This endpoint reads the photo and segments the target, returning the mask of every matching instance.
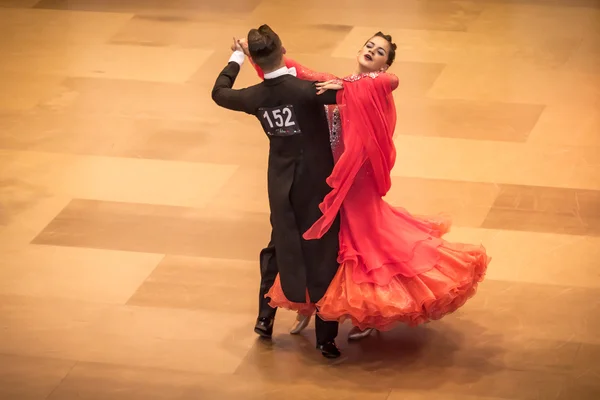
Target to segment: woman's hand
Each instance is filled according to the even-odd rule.
[[[339,90],[343,89],[342,81],[338,80],[328,80],[330,81],[316,83],[317,93],[318,96],[328,90]]]

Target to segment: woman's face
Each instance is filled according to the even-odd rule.
[[[390,45],[387,40],[379,36],[375,36],[368,41],[359,52],[357,58],[358,62],[362,69],[371,72],[385,71],[387,68],[388,53],[390,49]]]

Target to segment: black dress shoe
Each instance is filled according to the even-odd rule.
[[[258,318],[254,329],[255,333],[264,338],[271,338],[272,336],[273,331],[274,319],[270,318]]]
[[[317,349],[320,350],[323,356],[330,359],[337,358],[341,356],[341,352],[340,351],[337,347],[334,341],[330,341],[323,344],[317,344]]]

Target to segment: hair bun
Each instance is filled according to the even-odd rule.
[[[261,32],[259,27],[259,29],[253,29],[249,32],[248,37],[248,47],[249,51],[254,52],[259,52],[264,50],[270,47],[273,43],[273,39],[267,34]]]

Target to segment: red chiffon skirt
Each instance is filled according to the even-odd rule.
[[[326,320],[340,320],[351,319],[353,324],[361,329],[372,328],[388,330],[400,323],[414,326],[438,319],[457,310],[476,293],[478,285],[484,278],[490,259],[482,246],[450,243],[440,238],[448,231],[450,224],[446,217],[428,218],[412,216],[403,209],[392,207],[369,189],[369,185],[364,185],[348,196],[341,211],[339,269],[323,298],[317,304],[288,302],[282,290],[278,277],[267,295],[271,306],[295,310],[303,314],[311,314],[317,309],[320,317]]]

